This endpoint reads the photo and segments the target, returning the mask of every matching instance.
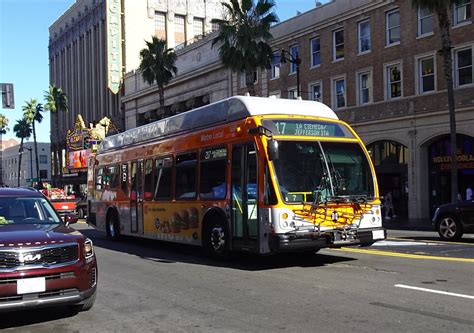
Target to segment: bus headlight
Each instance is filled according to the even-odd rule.
[[[286,229],[291,227],[294,226],[293,218],[293,214],[287,210],[282,210],[279,215],[279,223],[281,228]]]

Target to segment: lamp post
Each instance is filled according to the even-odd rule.
[[[282,49],[280,57],[280,63],[285,63],[288,61],[292,64],[296,64],[297,87],[297,98],[300,97],[300,72],[299,67],[301,63],[301,59],[299,56],[298,51],[296,51],[295,55],[283,49]],[[287,60],[286,55],[290,56]]]
[[[30,153],[30,173],[31,187],[33,183],[33,162],[32,151],[33,149],[29,147],[22,147],[22,149],[25,149],[29,151]],[[22,150],[18,153],[23,154],[23,150]],[[18,178],[19,180],[19,176],[18,174]]]

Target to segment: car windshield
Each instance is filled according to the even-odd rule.
[[[61,220],[54,210],[51,205],[45,198],[37,197],[0,197],[0,225],[21,224],[48,224],[61,223]]]
[[[320,202],[333,198],[344,196],[370,198],[375,196],[373,179],[367,158],[362,149],[358,143],[303,141],[278,141],[279,158],[273,161],[281,193],[284,200],[291,203],[312,202],[316,200]]]

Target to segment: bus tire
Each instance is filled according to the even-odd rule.
[[[116,212],[112,212],[108,214],[107,218],[106,227],[107,237],[112,240],[116,241],[119,240],[120,236],[120,232],[119,223]]]
[[[212,216],[205,224],[203,230],[203,244],[206,254],[214,258],[218,258],[220,259],[227,258],[229,254],[229,233],[225,225],[218,216]]]

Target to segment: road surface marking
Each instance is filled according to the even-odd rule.
[[[394,240],[390,240],[386,239],[388,240],[377,241],[373,246],[439,246],[442,244],[425,241],[408,240],[404,241]]]
[[[429,260],[448,261],[461,262],[474,263],[474,259],[468,258],[445,257],[437,256],[431,256],[415,254],[397,253],[395,252],[376,250],[353,248],[344,247],[339,249],[332,249],[330,250],[346,252],[362,253],[378,255],[386,256],[399,257],[417,259]]]
[[[432,243],[436,243],[448,245],[454,244],[452,245],[463,245],[474,246],[474,243],[455,242],[451,241],[445,241],[427,240],[423,240],[423,242]],[[419,240],[405,238],[391,237],[392,238],[387,238],[387,240],[392,240],[411,241],[421,241]]]
[[[409,289],[428,292],[445,295],[459,297],[463,298],[472,299],[474,300],[474,296],[462,294],[455,293],[425,288],[410,286],[401,284],[397,284],[393,286],[395,287]]]

